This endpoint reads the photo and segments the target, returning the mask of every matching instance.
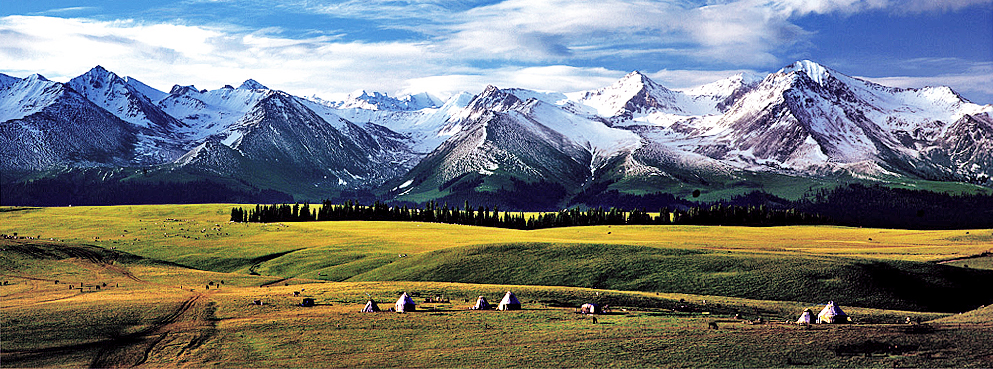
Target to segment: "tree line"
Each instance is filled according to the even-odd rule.
[[[555,212],[528,213],[500,211],[497,207],[471,206],[466,201],[461,208],[430,200],[422,207],[414,205],[392,205],[377,201],[371,205],[363,205],[351,200],[338,204],[326,200],[318,207],[311,207],[309,203],[291,205],[287,204],[260,205],[247,209],[236,207],[231,209],[231,222],[262,222],[335,221],[354,220],[377,221],[411,221],[483,226],[526,230],[559,227],[603,225],[726,225],[763,226],[820,224],[830,223],[829,219],[820,215],[802,212],[792,208],[774,209],[764,205],[746,206],[719,204],[672,209],[665,207],[651,213],[643,209],[626,210],[618,208],[567,209]]]

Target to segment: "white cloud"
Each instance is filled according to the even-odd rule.
[[[0,19],[0,34],[13,41],[0,46],[0,65],[6,73],[23,76],[32,73],[40,73],[53,80],[66,81],[99,64],[123,76],[131,76],[162,90],[168,90],[173,84],[190,85],[211,89],[253,78],[268,86],[298,95],[336,96],[359,88],[388,92],[429,92],[443,96],[462,91],[479,92],[488,84],[541,90],[574,91],[597,88],[610,84],[627,72],[600,68],[581,68],[559,65],[531,67],[469,67],[459,64],[462,60],[437,46],[422,42],[343,42],[334,37],[324,36],[305,39],[284,38],[275,33],[259,31],[251,33],[207,27],[165,24],[148,24],[129,20],[108,22],[80,19],[12,16]]]
[[[907,0],[903,1],[890,1],[891,9],[897,12],[919,13],[937,11],[946,11],[957,10],[973,6],[985,4],[993,4],[993,0]]]
[[[752,70],[728,70],[712,71],[690,70],[662,70],[652,73],[645,73],[653,80],[668,88],[678,90],[684,90],[710,83],[733,76],[737,74],[756,75],[762,75],[762,73]]]
[[[41,73],[55,80],[67,80],[99,64],[122,75],[130,75],[165,91],[174,83],[213,88],[254,78],[266,85],[300,95],[317,94],[327,96],[361,88],[388,92],[425,90],[429,92],[477,91],[487,84],[548,90],[572,91],[603,87],[629,71],[568,67],[572,65],[630,65],[633,59],[639,69],[660,68],[666,59],[728,65],[744,69],[776,66],[793,60],[780,60],[786,55],[802,54],[811,34],[794,23],[794,18],[810,14],[849,13],[880,10],[894,12],[944,11],[993,2],[989,0],[693,0],[507,0],[479,7],[476,0],[359,0],[337,1],[310,0],[278,3],[278,11],[318,11],[337,17],[376,20],[374,28],[416,27],[420,39],[411,41],[344,41],[346,35],[315,32],[308,38],[286,37],[281,28],[251,29],[170,22],[146,22],[131,20],[103,21],[74,18],[11,16],[0,18],[0,71],[16,75]],[[651,76],[672,88],[685,88],[726,77],[734,72],[692,72],[661,70]],[[269,2],[251,0],[230,3],[252,8]],[[959,91],[983,90],[983,86],[954,87]],[[209,3],[217,0],[189,0]]]
[[[99,8],[95,7],[90,7],[79,6],[75,7],[71,7],[52,9],[32,14],[35,15],[55,15],[73,13],[77,13],[81,12],[95,10]]]
[[[433,0],[407,0],[403,1],[389,0],[348,0],[344,1],[310,1],[302,3],[302,9],[342,17],[369,19],[407,19],[411,18],[436,19],[444,17],[456,12],[461,8],[471,7],[471,4],[465,4],[461,1],[457,2]]]
[[[559,65],[537,67],[507,67],[495,69],[481,69],[460,73],[411,79],[407,81],[408,85],[404,92],[409,93],[421,91],[429,91],[441,97],[446,97],[461,91],[468,91],[474,93],[480,92],[488,85],[492,85],[502,88],[523,88],[541,91],[570,92],[602,88],[615,82],[628,72],[622,71],[616,71],[603,68],[582,68]]]
[[[533,61],[559,61],[573,59],[590,59],[633,50],[650,50],[666,55],[691,56],[701,60],[715,60],[745,65],[762,65],[778,61],[774,53],[798,44],[811,34],[788,21],[794,14],[833,9],[829,6],[801,8],[792,3],[749,0],[726,2],[703,6],[692,6],[680,1],[640,0],[608,0],[586,1],[556,0],[543,1],[527,0],[508,0],[493,5],[475,8],[455,15],[455,23],[445,26],[452,34],[446,38],[448,46],[461,52],[477,55],[479,59],[499,59]]]
[[[228,84],[236,85],[247,78],[254,78],[271,87],[301,94],[349,91],[359,86],[389,91],[399,90],[407,79],[443,73],[446,56],[433,51],[428,44],[418,43],[384,42],[379,43],[341,42],[327,36],[305,39],[289,39],[261,32],[250,33],[207,27],[169,24],[149,24],[128,20],[107,22],[91,20],[42,17],[9,16],[0,19],[0,32],[6,41],[0,47],[0,68],[11,74],[40,73],[54,80],[67,80],[88,70],[98,64],[123,76],[129,75],[160,89],[167,90],[174,84],[195,84],[202,88],[215,88]]]

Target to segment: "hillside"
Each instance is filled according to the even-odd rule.
[[[488,245],[446,249],[411,256],[348,279],[358,281],[439,281],[484,284],[547,285],[619,290],[713,295],[765,300],[782,300],[811,302],[833,300],[846,305],[906,310],[960,312],[993,302],[993,293],[984,290],[993,280],[993,272],[916,262],[905,262],[777,253],[727,252],[596,244],[572,244],[524,243]]]
[[[201,271],[179,267],[110,249],[58,241],[1,240],[0,275],[4,283],[0,291],[0,323],[5,339],[1,358],[5,367],[228,366],[293,367],[330,366],[369,367],[400,366],[525,366],[540,362],[563,366],[617,365],[678,367],[704,365],[718,367],[746,366],[790,367],[810,365],[828,367],[953,367],[988,366],[993,353],[981,338],[990,328],[985,309],[958,315],[844,307],[861,325],[800,327],[785,323],[805,308],[819,309],[819,304],[785,301],[763,301],[728,297],[561,287],[421,282],[329,282]],[[522,311],[504,312],[464,310],[477,295],[496,301],[506,290],[513,290],[525,305]],[[368,298],[376,299],[384,310],[403,290],[416,296],[419,310],[408,314],[356,312]],[[585,301],[611,305],[613,313],[592,317],[574,313],[574,308]],[[769,323],[753,324],[731,318],[737,314],[748,320],[764,317]],[[316,306],[308,308],[298,306],[302,298],[314,298]],[[897,325],[907,317],[925,322],[921,325]],[[448,302],[424,302],[425,297],[444,297]]]
[[[24,209],[4,212],[0,233],[38,236],[105,247],[200,270],[334,281],[358,280],[433,281],[497,284],[547,285],[659,292],[675,292],[779,300],[815,302],[834,299],[849,305],[910,310],[959,312],[993,302],[993,296],[975,292],[993,277],[990,271],[927,263],[978,254],[990,250],[989,237],[993,230],[912,231],[813,226],[797,227],[604,226],[559,228],[528,231],[428,223],[364,222],[360,221],[252,224],[226,224],[230,207],[223,205],[187,205]]]

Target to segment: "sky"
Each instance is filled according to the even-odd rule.
[[[144,1],[0,0],[0,72],[20,78],[36,73],[62,83],[99,65],[122,76],[130,76],[165,92],[178,83],[210,90],[252,79],[295,95],[339,100],[357,89],[394,94],[428,92],[444,98],[460,91],[477,93],[488,85],[568,92],[603,88],[635,69],[672,89],[688,88],[744,72],[766,74],[802,59],[812,60],[842,73],[894,87],[949,86],[973,103],[993,103],[993,0],[355,0],[218,0]]]

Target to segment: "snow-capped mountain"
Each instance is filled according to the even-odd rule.
[[[173,86],[168,95],[157,101],[157,105],[170,115],[183,122],[184,126],[177,131],[193,142],[198,142],[210,137],[218,135],[234,125],[239,120],[243,118],[249,111],[272,91],[252,80],[248,80],[236,89],[229,86],[215,90],[199,90],[192,86]]]
[[[365,90],[360,90],[352,93],[343,101],[338,102],[328,101],[318,98],[312,100],[336,109],[351,109],[355,108],[369,110],[413,111],[429,108],[436,108],[442,105],[443,102],[432,96],[426,93],[422,93],[409,95],[404,95],[397,98],[391,97],[387,94],[378,92],[372,92],[371,94]]]
[[[330,181],[332,185],[347,185],[354,182],[361,186],[369,186],[369,181],[374,183],[381,175],[397,175],[389,172],[387,165],[375,161],[374,149],[376,141],[360,129],[352,132],[354,136],[349,137],[309,109],[296,98],[281,92],[272,91],[259,101],[234,126],[227,128],[231,135],[220,145],[200,147],[198,156],[207,155],[217,156],[216,150],[227,152],[229,148],[238,152],[251,164],[251,168],[231,168],[243,172],[262,169],[297,179],[319,179],[323,182]],[[194,158],[187,157],[184,164],[195,162]]]
[[[734,103],[722,117],[711,125],[699,125],[691,132],[705,143],[687,149],[750,170],[779,170],[798,173],[812,173],[843,170],[863,175],[907,175],[929,179],[938,179],[965,173],[960,163],[942,169],[921,154],[929,148],[944,145],[938,140],[951,124],[968,115],[991,111],[991,107],[971,104],[947,88],[901,89],[891,88],[847,76],[809,61],[800,61],[770,75]]]
[[[69,81],[68,85],[87,99],[121,119],[138,127],[139,141],[137,148],[139,152],[136,163],[144,165],[153,165],[174,160],[185,152],[178,134],[185,125],[163,111],[160,107],[154,104],[146,94],[158,95],[153,89],[132,78],[124,79],[100,66],[96,66],[88,72]]]
[[[426,192],[439,188],[447,189],[463,178],[468,184],[495,175],[515,178],[531,182],[537,180],[573,187],[581,185],[589,174],[589,164],[592,160],[590,151],[558,131],[545,126],[535,118],[544,102],[533,99],[523,101],[514,95],[490,86],[471,101],[462,114],[449,121],[452,127],[458,127],[457,132],[439,146],[406,175],[397,190],[401,193]]]
[[[25,78],[12,80],[4,77],[4,86],[0,91],[0,168],[6,171],[38,171],[71,166],[126,166],[137,161],[138,127],[124,121],[90,101],[66,84],[50,81],[37,74]]]
[[[451,97],[439,108],[426,108],[418,110],[373,110],[356,108],[336,109],[324,105],[324,109],[315,106],[311,108],[318,112],[330,109],[338,116],[358,124],[373,124],[384,127],[408,137],[410,141],[410,146],[413,152],[424,155],[435,149],[443,142],[462,128],[454,123],[458,121],[456,116],[464,113],[466,108],[474,97],[471,93],[464,92]]]
[[[740,74],[690,89],[672,90],[635,71],[608,86],[597,90],[563,93],[488,86],[481,94],[460,93],[443,102],[425,93],[396,98],[379,92],[357,91],[341,102],[299,98],[252,80],[210,91],[176,85],[167,93],[98,67],[62,85],[37,75],[21,78],[0,75],[0,129],[4,169],[43,170],[61,166],[159,166],[167,177],[173,172],[224,178],[317,199],[343,191],[364,191],[393,199],[466,199],[543,190],[552,206],[590,188],[608,188],[637,193],[746,185],[761,188],[762,178],[853,179],[879,181],[964,181],[993,187],[993,106],[973,104],[946,87],[911,89],[892,88],[851,77],[810,61],[799,61],[767,76]]]
[[[96,66],[89,71],[69,81],[68,85],[92,102],[117,116],[123,120],[141,127],[159,130],[166,132],[174,130],[181,125],[176,119],[165,113],[144,94],[133,86],[145,86],[140,82],[134,79],[129,78],[130,82],[107,70],[100,66]],[[145,92],[152,93],[148,88]]]

